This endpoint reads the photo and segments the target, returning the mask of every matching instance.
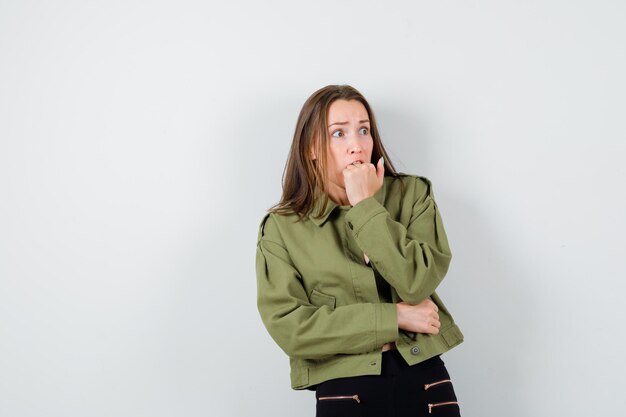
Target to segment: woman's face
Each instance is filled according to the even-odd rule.
[[[328,178],[330,182],[345,189],[343,170],[349,165],[357,161],[370,164],[373,146],[373,141],[370,131],[369,115],[363,104],[356,100],[336,100],[329,107],[327,120],[329,141],[327,150],[328,154]]]

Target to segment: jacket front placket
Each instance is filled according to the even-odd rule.
[[[375,303],[380,302],[375,280],[374,272],[370,266],[366,264],[363,256],[363,252],[352,235],[352,231],[348,227],[345,217],[347,210],[342,207],[339,211],[340,213],[337,220],[343,229],[342,240],[345,255],[348,260],[349,271],[349,275],[352,281],[356,301],[362,303]]]

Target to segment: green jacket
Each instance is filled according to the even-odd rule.
[[[353,206],[340,206],[330,200],[323,217],[315,218],[313,214],[297,223],[297,215],[266,214],[259,228],[256,257],[258,308],[263,322],[271,336],[290,358],[292,389],[303,389],[333,378],[379,374],[381,369],[381,346],[393,341],[406,361],[412,365],[447,351],[463,341],[463,335],[435,291],[448,269],[451,255],[441,218],[432,194],[430,181],[423,177],[401,174],[401,178],[385,177],[383,186],[377,193]],[[403,301],[417,305],[429,296],[438,305],[441,327],[438,335],[417,334],[398,330],[395,302]],[[381,303],[376,284],[376,273],[391,285],[392,303]],[[364,253],[371,260],[369,265],[364,262]]]

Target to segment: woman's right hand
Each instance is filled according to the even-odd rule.
[[[429,298],[427,298],[417,305],[412,305],[402,302],[396,304],[398,323],[398,328],[408,331],[417,333],[438,334],[439,332],[440,324],[437,305]]]

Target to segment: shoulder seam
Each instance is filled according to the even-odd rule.
[[[265,214],[261,220],[261,221],[259,225],[259,239],[263,236],[265,224],[271,213],[269,212]]]
[[[259,228],[258,238],[257,241],[257,245],[260,245],[261,241],[272,243],[287,251],[286,247],[282,244],[274,240],[269,238],[264,235],[264,231],[265,225],[267,221],[272,215],[273,213],[269,212],[264,215],[264,216],[261,221]]]
[[[265,242],[272,243],[278,246],[286,251],[288,250],[281,244],[265,237],[261,237],[260,241],[259,239],[259,245],[261,241]]]

